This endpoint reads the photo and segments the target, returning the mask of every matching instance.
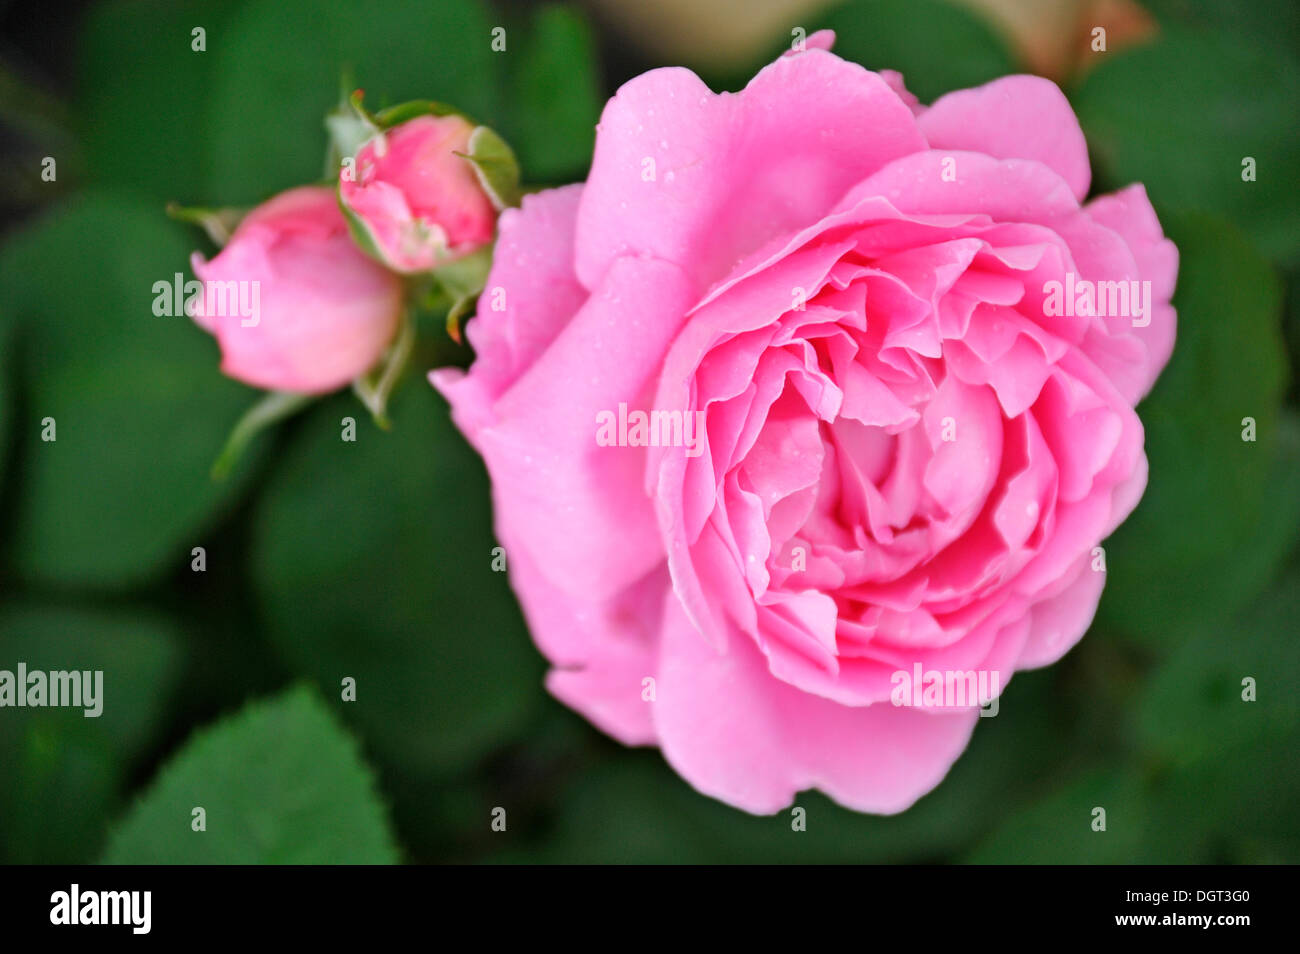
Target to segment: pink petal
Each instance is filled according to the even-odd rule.
[[[879,75],[916,117],[927,111],[927,107],[920,104],[918,98],[907,89],[902,74],[894,70],[883,69],[879,71]]]
[[[606,276],[606,287],[599,288],[522,378],[492,406],[493,420],[477,430],[476,437],[492,478],[498,518],[502,526],[527,549],[543,574],[571,593],[606,599],[662,561],[664,552],[645,487],[646,447],[598,445],[598,414],[617,414],[620,402],[632,409],[652,410],[653,381],[668,344],[689,305],[687,280],[674,265],[647,259],[620,259]]]
[[[1031,625],[1029,638],[1016,665],[1022,669],[1038,668],[1056,662],[1084,636],[1094,617],[1105,580],[1106,573],[1091,569],[1091,557],[1089,553],[1082,558],[1072,581],[1063,591],[1048,599],[1036,603],[1031,610]]]
[[[589,719],[601,730],[629,745],[652,744],[656,740],[649,703],[642,696],[645,679],[655,677],[661,611],[669,580],[663,565],[608,600],[593,600],[566,592],[546,581],[523,549],[506,544],[510,576],[534,638],[542,652],[557,666],[547,674],[546,685],[557,698]]]
[[[878,75],[814,48],[796,56],[782,57],[761,71],[741,93],[715,95],[691,71],[675,68],[653,70],[626,83],[606,107],[599,124],[594,157],[579,216],[577,274],[585,286],[592,289],[617,256],[646,253],[682,265],[702,289],[724,276],[736,262],[772,237],[816,223],[853,184],[894,158],[925,148],[910,111]]]
[[[474,317],[466,325],[466,335],[476,355],[468,376],[454,369],[441,369],[431,373],[431,380],[450,402],[459,425],[470,439],[489,418],[489,406],[534,363],[576,313],[588,295],[574,277],[572,243],[582,185],[574,185],[525,196],[521,208],[504,211],[499,221],[499,236],[490,273]]]
[[[1143,345],[1146,358],[1135,365],[1131,363],[1123,375],[1112,375],[1128,401],[1135,403],[1147,394],[1172,353],[1176,330],[1176,312],[1169,303],[1174,291],[1179,261],[1178,249],[1164,235],[1144,187],[1139,184],[1096,199],[1085,208],[1092,220],[1112,230],[1122,237],[1136,260],[1141,280],[1151,282],[1153,308],[1149,325],[1132,327],[1126,332]]]
[[[719,653],[701,637],[672,598],[665,610],[654,721],[666,759],[697,790],[755,814],[771,814],[789,805],[799,791],[816,787],[839,803],[854,810],[883,814],[902,812],[938,783],[965,747],[979,714],[973,709],[936,713],[882,704],[852,708],[800,691],[772,677],[763,657],[747,638],[730,639],[726,653]]]
[[[936,100],[917,122],[933,149],[980,152],[996,158],[1034,159],[1052,168],[1069,184],[1076,198],[1082,201],[1090,185],[1090,169],[1085,138],[1066,97],[1053,82],[1033,75],[1006,76],[979,87],[952,92]]]

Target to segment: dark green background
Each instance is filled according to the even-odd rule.
[[[625,79],[652,65],[571,6],[449,0],[383,0],[356,5],[295,0],[117,0],[68,6],[0,4],[0,120],[4,129],[0,279],[0,667],[104,669],[106,714],[96,721],[62,710],[0,710],[0,860],[13,862],[162,861],[680,861],[1293,862],[1300,859],[1300,771],[1298,767],[1300,428],[1292,369],[1298,353],[1300,21],[1295,4],[1152,0],[1161,35],[1138,48],[1108,52],[1067,89],[1090,139],[1096,193],[1143,180],[1181,254],[1178,345],[1164,377],[1143,405],[1152,480],[1138,512],[1107,544],[1108,583],[1097,621],[1083,643],[1054,668],[1018,675],[946,781],[901,817],[859,817],[807,792],[807,832],[792,832],[788,814],[756,819],[696,794],[651,750],[624,750],[554,701],[503,575],[490,571],[493,541],[485,473],[418,372],[397,393],[392,433],[380,433],[349,394],[330,398],[261,440],[224,485],[207,475],[222,438],[256,393],[218,375],[216,345],[185,319],[152,316],[152,283],[170,278],[206,239],[162,215],[165,202],[244,205],[320,175],[325,144],[321,122],[348,67],[374,106],[425,96],[453,103],[498,128],[517,148],[528,182],[560,183],[584,177],[601,102]],[[874,68],[899,68],[922,100],[1023,68],[977,16],[937,0],[857,0],[799,27],[835,26],[838,52]],[[432,315],[416,370],[470,358],[439,335]],[[341,417],[358,418],[357,443],[339,441]],[[490,29],[507,27],[507,52],[490,51]],[[1240,701],[1242,678],[1258,680],[1258,702]],[[57,181],[39,180],[42,157],[57,158]],[[342,678],[357,679],[358,701],[340,702]],[[207,832],[189,830],[194,805],[207,809]],[[1107,808],[1107,832],[1090,830],[1093,806]],[[207,572],[191,572],[191,548],[206,548]],[[1242,157],[1257,159],[1257,182],[1241,181]],[[508,810],[507,832],[489,829],[495,806]],[[57,419],[58,441],[40,441],[44,417]],[[1256,418],[1258,441],[1241,441],[1242,418]],[[207,52],[191,51],[192,27],[205,27]],[[706,77],[732,89],[745,79],[732,72]]]

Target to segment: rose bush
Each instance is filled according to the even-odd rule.
[[[1147,479],[1142,426],[1134,411],[1173,349],[1176,257],[1140,185],[1082,205],[1091,180],[1085,142],[1067,101],[1051,81],[1015,75],[919,106],[896,74],[878,75],[832,55],[821,35],[761,71],[740,94],[714,94],[686,69],[658,69],[628,82],[604,109],[588,182],[534,195],[503,215],[493,270],[467,333],[477,355],[468,373],[444,368],[431,376],[492,475],[497,531],[509,557],[510,576],[539,647],[554,665],[547,684],[558,697],[625,744],[654,744],[695,788],[755,814],[777,811],[808,786],[862,812],[897,813],[938,783],[969,741],[978,707],[890,704],[896,672],[982,671],[999,679],[1059,659],[1088,629],[1105,577],[1094,549],[1136,505]],[[1090,315],[1084,301],[1064,314],[1046,305],[1052,283],[1151,282],[1145,315]],[[665,427],[602,447],[596,421],[622,406],[684,419],[704,411],[703,453],[693,456]]]
[[[221,349],[223,373],[256,387],[299,393],[322,393],[342,386],[373,366],[393,338],[403,309],[401,279],[366,257],[352,241],[333,188],[299,187],[277,195],[246,215],[220,253],[207,262],[196,252],[190,264],[205,287],[192,315],[198,324],[217,338]],[[233,300],[257,307],[233,307]]]

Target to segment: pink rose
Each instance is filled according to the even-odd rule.
[[[366,257],[352,242],[332,189],[321,187],[301,187],[282,193],[249,212],[220,253],[206,263],[197,252],[192,259],[193,271],[204,282],[204,294],[195,303],[195,322],[216,336],[222,351],[222,372],[258,388],[304,393],[326,392],[340,387],[372,367],[395,335],[402,309],[401,280]]]
[[[358,151],[353,169],[344,168],[340,177],[340,198],[366,232],[364,239],[383,263],[401,272],[421,272],[474,250],[492,240],[497,212],[465,157],[474,127],[460,116],[427,116],[409,120],[370,141]]]
[[[810,45],[767,66],[740,94],[712,94],[691,71],[660,68],[628,82],[604,110],[588,182],[531,196],[502,217],[496,261],[468,334],[477,356],[469,372],[434,372],[459,426],[485,459],[493,481],[496,523],[514,585],[538,645],[554,665],[547,682],[552,693],[625,744],[654,744],[696,789],[753,813],[774,813],[809,786],[858,811],[898,813],[938,783],[967,744],[983,699],[895,695],[916,672],[980,675],[980,697],[995,696],[1017,670],[1047,665],[1065,653],[1089,627],[1105,579],[1097,546],[1135,506],[1147,481],[1142,425],[1134,411],[1173,349],[1176,258],[1140,185],[1081,205],[1091,180],[1084,139],[1066,99],[1051,81],[1015,75],[919,107],[901,85]],[[1086,288],[1093,287],[1098,316],[1086,315]]]

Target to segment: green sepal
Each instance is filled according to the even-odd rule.
[[[457,344],[463,344],[460,329],[461,319],[471,308],[475,300],[475,296],[465,296],[456,300],[448,310],[445,321],[446,331],[449,337]]]
[[[339,206],[349,230],[350,235],[356,245],[368,256],[387,268],[395,270],[393,266],[387,259],[377,240],[369,227],[361,217],[354,212],[344,199],[341,187],[336,186],[336,196]]]
[[[370,413],[377,426],[384,430],[391,430],[391,422],[387,416],[387,403],[413,352],[416,338],[415,327],[409,315],[403,315],[397,336],[379,362],[370,370],[352,381],[354,392]]]
[[[211,470],[213,480],[224,480],[237,463],[250,442],[263,431],[303,409],[315,400],[316,396],[290,392],[274,391],[268,393],[248,409],[233,428]]]
[[[508,144],[497,133],[487,126],[478,126],[469,138],[467,153],[457,153],[471,163],[481,186],[499,211],[509,207],[518,207],[521,197],[521,178],[517,159]]]
[[[413,119],[427,115],[438,117],[457,116],[474,125],[475,121],[458,109],[445,103],[429,100],[414,100],[382,109],[372,117],[381,130],[387,130]]]
[[[436,287],[450,304],[446,320],[447,333],[455,342],[461,343],[459,331],[460,320],[471,308],[485,286],[492,262],[493,246],[485,246],[470,254],[441,266],[431,272]]]
[[[166,214],[174,220],[202,227],[214,243],[220,247],[225,245],[248,210],[244,208],[227,208],[185,207],[171,201],[166,207]]]
[[[325,175],[327,179],[338,180],[341,165],[346,158],[353,158],[366,143],[383,133],[375,117],[366,110],[363,104],[364,91],[359,89],[348,92],[346,84],[342,89],[339,104],[332,112],[326,115],[324,123],[329,135],[329,145],[327,149]],[[350,85],[346,76],[343,83]]]

